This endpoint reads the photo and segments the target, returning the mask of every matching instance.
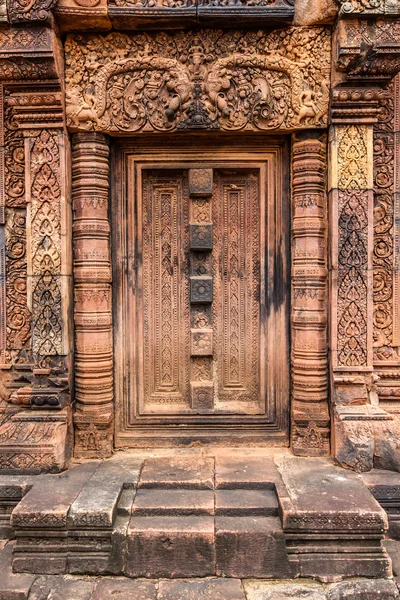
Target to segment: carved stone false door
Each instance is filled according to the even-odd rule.
[[[263,308],[260,298],[260,267],[263,260],[262,233],[258,187],[258,174],[250,172],[216,173],[213,186],[213,169],[188,169],[177,172],[159,171],[143,171],[142,229],[138,252],[142,257],[139,289],[142,295],[143,350],[140,359],[143,363],[143,378],[139,409],[141,414],[263,414],[265,410],[265,387],[259,366],[264,341],[260,335],[260,325]]]
[[[127,241],[120,249],[127,258],[123,293],[116,291],[116,407],[124,426],[117,428],[117,445],[169,444],[247,439],[251,438],[255,443],[287,443],[287,431],[282,424],[279,394],[285,397],[287,413],[289,400],[288,375],[280,388],[268,374],[279,369],[268,354],[272,344],[276,344],[272,327],[268,332],[268,317],[275,311],[271,304],[268,316],[268,295],[272,296],[276,281],[268,264],[268,231],[280,232],[280,225],[273,221],[275,208],[271,200],[271,223],[267,217],[268,207],[266,165],[249,161],[248,166],[228,161],[209,163],[173,161],[149,166],[143,163],[128,172],[127,189],[136,189],[126,203]],[[282,309],[281,338],[288,347],[284,320],[288,314]],[[123,278],[123,263],[113,270],[117,281]],[[282,373],[290,364],[284,350]],[[116,223],[113,229],[117,238],[124,235]],[[273,263],[275,249],[272,243],[269,254]]]

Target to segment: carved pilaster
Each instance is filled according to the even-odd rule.
[[[326,232],[326,139],[318,133],[306,132],[295,136],[293,146],[292,171],[293,216],[292,285],[292,376],[293,383],[292,404],[292,449],[297,455],[316,456],[329,454],[329,425],[327,363],[327,255]]]
[[[345,466],[361,471],[372,469],[375,449],[374,431],[375,423],[390,420],[390,416],[379,408],[373,371],[373,233],[374,226],[373,213],[373,124],[350,124],[334,125],[331,132],[330,156],[331,160],[330,182],[331,266],[331,312],[332,316],[331,337],[332,393],[334,416],[334,453],[337,460]]]
[[[74,242],[75,318],[75,335],[76,349],[75,376],[76,410],[75,414],[76,434],[75,455],[90,457],[108,456],[112,450],[113,392],[112,320],[111,313],[111,273],[110,250],[110,228],[108,216],[109,168],[109,150],[107,140],[103,134],[76,134],[73,139],[72,165],[73,171],[72,183],[74,220],[73,228]]]
[[[69,404],[70,342],[69,338],[70,322],[68,317],[71,274],[67,243],[70,222],[65,169],[66,158],[65,135],[60,117],[60,95],[47,86],[45,90],[8,94],[5,113],[6,126],[4,142],[4,186],[0,191],[4,197],[6,224],[6,308],[7,328],[2,353],[2,398],[10,402],[4,406],[0,428],[0,469],[37,471],[44,470],[59,470],[65,468],[69,458],[71,429]]]

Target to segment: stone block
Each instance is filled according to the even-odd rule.
[[[215,532],[216,556],[216,574],[236,578],[249,577],[282,578],[290,576],[290,570],[286,551],[284,535],[278,518],[269,517],[216,517]]]
[[[204,168],[202,169],[197,168],[189,169],[189,192],[191,196],[196,197],[209,196],[212,194],[213,186],[213,170]]]
[[[123,574],[125,562],[127,543],[127,534],[130,518],[130,513],[129,515],[117,516],[111,536],[111,550],[109,558],[108,571],[114,574]]]
[[[68,516],[68,527],[73,528],[111,528],[115,518],[117,510],[117,506],[125,481],[128,476],[127,472],[122,468],[119,462],[115,461],[104,461],[87,482],[77,497],[72,504]],[[127,482],[132,485],[137,480],[141,462],[134,458],[133,461],[136,466],[136,471],[132,480]]]
[[[243,585],[247,600],[328,600],[323,586],[315,581],[307,580],[297,581],[289,580],[272,582],[259,580],[244,580]]]
[[[263,457],[241,459],[229,457],[217,457],[216,462],[215,471],[216,489],[274,489],[274,482],[280,478],[276,468],[272,459]]]
[[[347,531],[352,533],[369,531],[373,534],[383,534],[387,527],[387,518],[385,513],[360,479],[355,473],[337,467],[327,460],[316,458],[303,459],[294,457],[274,459],[282,476],[288,496],[289,504],[282,498],[283,516],[283,523],[285,531],[313,530],[318,531]]]
[[[400,422],[398,417],[394,417],[393,420],[387,420],[373,423],[375,443],[374,450],[374,468],[395,471],[400,472]]]
[[[0,473],[21,473],[58,472],[65,469],[71,457],[72,449],[72,434],[71,407],[59,411],[33,410],[18,412],[0,426]]]
[[[32,573],[48,575],[57,575],[67,573],[67,554],[60,552],[49,554],[51,553],[39,553],[17,552],[13,558],[13,571],[16,573]]]
[[[59,576],[55,577],[38,577],[32,587],[29,600],[41,600],[54,598],[56,600],[91,600],[94,585],[94,581],[87,578],[81,578]]]
[[[230,600],[246,600],[240,580],[234,579],[214,579],[213,578],[200,581],[160,581],[157,600],[196,600],[203,598]]]
[[[213,300],[213,278],[210,276],[190,276],[190,303],[211,303]]]
[[[274,490],[228,490],[222,489],[215,492],[215,510],[217,515],[232,516],[278,516],[278,501]]]
[[[147,516],[168,515],[172,516],[185,515],[197,515],[214,514],[214,495],[212,490],[181,490],[147,489],[138,489],[132,509],[132,513],[136,516]]]
[[[176,517],[164,516],[162,517],[133,517],[130,522],[127,534],[127,546],[125,574],[131,577],[165,577],[169,578],[188,577],[202,577],[215,574],[215,555],[214,522],[212,517],[206,516]]]
[[[20,529],[32,528],[65,529],[67,525],[67,515],[72,504],[82,489],[99,465],[95,460],[77,466],[60,475],[49,475],[42,477],[24,497],[14,510],[11,521],[13,526]]]
[[[103,578],[96,583],[94,591],[91,600],[156,600],[156,587],[155,582],[151,581],[137,580],[131,580],[123,578]]]
[[[152,488],[157,487],[165,489],[169,488],[192,489],[213,489],[214,485],[214,460],[211,458],[200,458],[173,457],[169,458],[155,458],[147,459],[144,465],[138,485],[139,488]]]
[[[389,520],[389,529],[387,535],[391,538],[396,539],[400,539],[400,473],[386,470],[375,469],[362,475],[363,480],[375,498],[386,512]]]
[[[191,405],[192,409],[199,410],[212,410],[214,405],[214,385],[213,381],[204,381],[200,382],[190,382],[190,393]]]
[[[7,543],[0,551],[0,600],[25,600],[28,598],[29,592],[36,577],[28,574],[16,574],[12,572],[12,557],[13,543]]]
[[[4,475],[0,477],[0,539],[10,539],[15,536],[10,522],[12,512],[17,505],[32,485],[30,477],[25,475]]]
[[[357,581],[344,581],[328,587],[328,600],[399,600],[400,596],[397,587],[393,581],[384,579],[368,579]]]
[[[296,0],[295,5],[295,16],[294,21],[295,25],[303,26],[316,25],[327,23],[333,23],[338,13],[338,6],[335,0]]]

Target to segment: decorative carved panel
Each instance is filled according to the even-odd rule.
[[[119,207],[115,214],[114,231],[125,221],[122,233],[117,234],[116,256],[123,252],[127,261],[121,276],[117,278],[116,359],[117,406],[120,412],[118,443],[131,446],[177,442],[181,439],[223,439],[229,423],[234,437],[243,429],[246,436],[259,436],[259,440],[284,440],[288,392],[287,336],[284,332],[287,325],[287,293],[278,309],[272,305],[277,292],[273,268],[281,269],[277,285],[286,285],[285,246],[287,231],[280,197],[275,207],[275,192],[279,192],[283,183],[278,156],[273,153],[268,160],[269,176],[268,203],[265,194],[265,162],[246,168],[249,157],[243,158],[231,153],[228,162],[224,151],[215,155],[212,195],[205,189],[205,196],[190,196],[188,175],[197,163],[174,169],[173,159],[167,169],[144,164],[138,158],[127,154],[126,162],[118,163],[124,173],[116,179],[115,199]],[[190,246],[190,224],[212,224],[212,244],[199,250]],[[121,184],[131,191],[126,205],[118,189]],[[283,254],[273,266],[273,256],[279,247]],[[280,331],[279,342],[273,337]],[[265,281],[267,271],[271,278]],[[206,160],[210,166],[209,152]]]
[[[321,27],[313,28],[293,28],[269,33],[257,32],[226,32],[209,30],[171,35],[166,33],[128,35],[122,34],[69,36],[65,44],[67,117],[68,125],[72,131],[94,130],[118,134],[127,134],[140,131],[167,131],[199,129],[219,129],[231,131],[246,130],[286,130],[326,126],[329,95],[330,43],[330,29]]]

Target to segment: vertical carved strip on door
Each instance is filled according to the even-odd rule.
[[[144,398],[141,410],[145,412],[171,412],[172,405],[188,405],[189,372],[189,332],[190,328],[187,265],[187,258],[189,232],[187,198],[188,196],[187,175],[180,173],[163,174],[159,171],[144,174],[142,199],[143,205],[142,259],[143,317],[143,348]]]
[[[213,213],[214,228],[216,232],[214,238],[216,250],[214,254],[215,300],[213,307],[213,323],[215,335],[216,356],[214,360],[218,385],[216,392],[216,403],[219,408],[232,412],[258,414],[264,410],[262,394],[259,383],[260,337],[260,266],[261,254],[264,250],[265,226],[260,220],[260,209],[258,176],[252,173],[244,174],[219,174],[215,179]]]

